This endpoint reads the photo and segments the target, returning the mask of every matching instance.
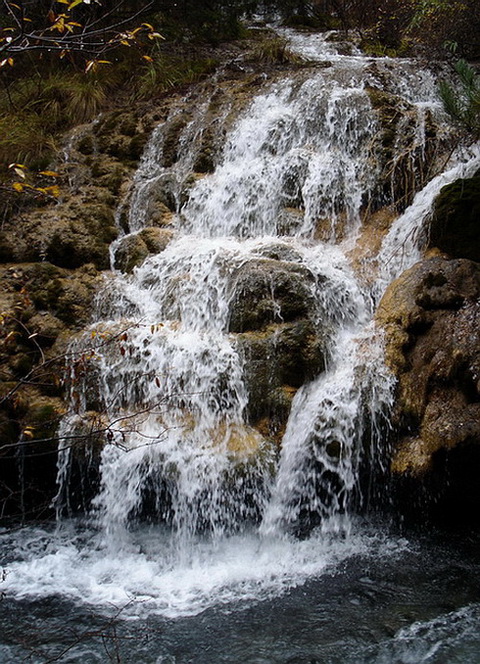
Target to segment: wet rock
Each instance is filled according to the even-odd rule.
[[[268,326],[263,331],[247,332],[236,335],[237,343],[245,361],[245,380],[249,395],[248,410],[249,421],[259,428],[264,433],[278,439],[283,432],[290,410],[293,398],[298,388],[321,373],[325,366],[323,341],[311,322],[307,320]]]
[[[178,160],[179,140],[182,132],[186,126],[190,118],[187,114],[179,114],[169,121],[165,131],[163,145],[163,166],[167,168],[172,166]]]
[[[135,234],[136,235],[129,235],[123,239],[121,241],[115,252],[114,263],[114,268],[123,271],[121,272],[131,273],[135,267],[141,264],[149,254],[148,248],[145,243],[139,235]]]
[[[473,505],[480,506],[480,489],[472,487],[462,495],[462,485],[469,472],[469,464],[478,464],[480,455],[480,310],[478,303],[480,296],[480,265],[464,259],[450,260],[436,257],[419,263],[407,271],[388,288],[380,304],[376,319],[386,331],[386,358],[398,379],[397,401],[394,415],[395,435],[392,470],[404,499],[415,490],[422,498],[424,509],[442,519],[440,505],[445,513],[457,510],[470,511]],[[455,462],[455,473],[451,473],[450,462],[463,458],[465,466]]]
[[[314,304],[311,287],[314,281],[314,275],[302,265],[267,258],[249,261],[240,267],[232,278],[231,291],[229,332],[240,332],[259,330],[272,323],[282,323],[306,317],[313,312]]]
[[[442,188],[435,202],[430,226],[429,245],[440,249],[455,258],[464,258],[480,262],[480,171],[472,178],[460,179]]]
[[[173,236],[173,231],[154,227],[149,227],[136,234],[125,237],[120,243],[115,253],[114,264],[115,268],[127,273],[131,273],[135,267],[141,265],[146,258],[152,254],[157,254],[163,251],[171,240]]]
[[[411,202],[415,193],[425,185],[441,141],[435,124],[430,114],[420,121],[424,123],[425,143],[418,141],[418,125],[419,121],[417,109],[400,97],[385,89],[370,85],[366,89],[373,108],[377,114],[379,127],[373,147],[381,166],[382,172],[372,201],[375,207],[381,207],[393,204],[401,211]],[[378,77],[376,67],[374,73]]]

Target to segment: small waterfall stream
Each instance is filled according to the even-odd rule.
[[[72,349],[72,354],[90,351],[88,373],[72,382],[72,400],[76,414],[61,425],[66,432],[93,411],[104,413],[107,441],[102,452],[100,488],[87,518],[77,530],[67,518],[54,535],[23,535],[23,560],[11,563],[5,589],[20,598],[57,594],[89,605],[127,607],[125,614],[195,615],[210,606],[277,596],[356,554],[386,556],[403,546],[356,530],[351,508],[365,500],[360,474],[361,467],[383,468],[393,381],[382,360],[382,343],[371,322],[376,302],[388,283],[417,259],[419,230],[441,185],[478,168],[479,156],[457,154],[445,172],[428,182],[384,237],[376,276],[367,284],[355,271],[349,258],[361,231],[362,216],[378,194],[383,168],[377,140],[382,128],[368,90],[388,88],[408,108],[411,164],[420,162],[426,147],[425,125],[441,114],[432,76],[408,60],[371,59],[356,53],[343,57],[325,37],[285,32],[293,48],[312,63],[274,82],[267,81],[233,122],[231,105],[219,110],[214,122],[223,139],[210,172],[192,175],[212,99],[199,105],[179,133],[176,161],[168,166],[162,161],[168,134],[178,109],[154,132],[136,176],[123,236],[112,248],[112,257],[121,243],[149,228],[156,203],[170,200],[169,242],[162,252],[152,254],[129,275],[116,271],[98,295],[96,321]],[[315,347],[321,357],[314,371],[306,364],[300,384],[281,383],[291,397],[285,429],[261,426],[248,376],[254,351],[269,333],[271,367],[299,319]],[[68,515],[68,471],[72,450],[60,450],[58,513]],[[252,294],[262,293],[263,311],[250,308]],[[246,316],[263,317],[258,325],[247,327]],[[387,200],[396,183],[386,183],[383,195]],[[296,284],[293,302],[284,294]],[[243,300],[247,302],[241,318],[237,312]]]

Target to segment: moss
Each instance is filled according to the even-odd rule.
[[[4,263],[5,262],[10,262],[12,259],[13,253],[12,238],[6,233],[0,231],[0,262]]]
[[[34,439],[46,439],[54,437],[59,424],[60,419],[64,412],[64,407],[61,399],[46,397],[39,397],[33,399],[24,418],[24,427],[31,430]]]
[[[119,127],[118,125],[119,132],[126,136],[133,137],[135,136],[137,129],[138,120],[137,116],[133,113],[126,113],[120,117]]]
[[[396,129],[401,116],[402,101],[394,95],[378,88],[374,88],[369,86],[366,90],[373,108],[377,111],[381,128],[380,142],[386,152],[385,156],[387,159],[391,158],[393,148],[396,135]]]
[[[268,38],[256,44],[254,48],[247,58],[251,61],[255,61],[270,64],[285,64],[294,65],[303,63],[303,59],[289,49],[287,40],[280,37]]]

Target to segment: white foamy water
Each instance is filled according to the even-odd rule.
[[[379,273],[375,290],[381,295],[387,286],[405,270],[411,267],[420,260],[427,238],[428,228],[427,224],[434,200],[442,188],[460,178],[470,177],[480,168],[480,149],[477,145],[469,150],[458,154],[457,163],[435,177],[416,195],[412,203],[407,209],[394,223],[384,239],[377,259],[379,267]]]
[[[67,524],[54,533],[37,529],[26,529],[16,539],[12,553],[23,560],[9,564],[2,590],[21,599],[46,597],[58,594],[68,599],[113,611],[122,609],[122,617],[128,618],[152,613],[172,618],[197,614],[213,605],[228,605],[234,602],[258,601],[281,595],[291,588],[302,584],[308,579],[329,571],[333,573],[342,562],[353,555],[390,557],[405,551],[406,543],[401,540],[394,542],[380,537],[351,533],[348,539],[330,539],[320,533],[305,541],[261,536],[256,533],[247,533],[215,541],[200,539],[179,558],[177,551],[173,550],[167,533],[158,527],[125,533],[123,542],[106,540],[100,535]]]
[[[227,133],[213,173],[189,179],[210,102],[206,100],[180,130],[176,163],[162,162],[164,145],[176,115],[155,131],[137,173],[128,218],[132,233],[150,225],[155,201],[169,204],[176,236],[162,253],[151,256],[130,275],[114,274],[99,295],[97,321],[72,348],[72,353],[88,353],[88,371],[71,382],[75,418],[64,422],[62,432],[95,411],[102,412],[107,441],[101,454],[101,483],[85,530],[66,525],[54,533],[24,531],[11,547],[16,548],[3,589],[20,598],[60,594],[77,602],[125,609],[126,614],[155,612],[168,617],[196,614],[211,605],[268,598],[334,568],[351,555],[384,555],[398,546],[354,531],[351,525],[352,503],[361,503],[360,468],[382,467],[393,382],[382,361],[382,346],[371,325],[372,297],[418,256],[417,233],[439,188],[462,173],[472,172],[475,163],[455,166],[423,189],[385,239],[380,259],[381,275],[373,295],[360,285],[344,254],[356,240],[363,208],[374,193],[381,168],[373,146],[379,126],[365,86],[382,87],[386,74],[392,74],[392,90],[410,104],[417,151],[423,149],[426,112],[439,112],[431,75],[418,73],[411,62],[392,63],[385,57],[375,63],[357,54],[344,58],[320,36],[289,36],[295,49],[312,59],[332,58],[331,67],[298,71],[279,82],[265,85],[231,127],[225,123],[230,108],[220,111],[217,126]],[[298,277],[309,305],[308,322],[321,341],[326,368],[296,392],[280,452],[267,432],[248,421],[247,355],[241,351],[238,334],[230,331],[239,276],[253,265],[270,295],[267,302],[277,326],[284,321],[272,265]],[[66,447],[59,457],[57,509],[68,515],[71,451]],[[301,542],[292,533],[310,537]]]

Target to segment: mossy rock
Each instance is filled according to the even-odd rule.
[[[464,258],[475,261],[480,262],[480,171],[470,178],[460,179],[443,187],[435,201],[430,227],[429,242],[430,247],[437,247],[451,256],[457,258]]]
[[[208,127],[203,134],[201,145],[193,166],[193,171],[200,173],[212,173],[215,169],[215,159],[216,155],[215,142],[215,134],[212,127]]]
[[[115,252],[114,263],[114,268],[126,273],[131,273],[135,267],[141,265],[146,258],[152,254],[157,254],[163,251],[171,240],[173,236],[173,231],[155,227],[149,227],[136,234],[129,235],[122,239]]]
[[[79,152],[84,155],[90,155],[94,154],[95,150],[95,142],[91,134],[87,134],[80,138],[77,143],[76,147]]]
[[[114,268],[126,273],[131,273],[135,267],[141,264],[149,254],[149,251],[146,244],[138,234],[134,234],[123,238],[115,251],[114,260]]]
[[[11,219],[6,225],[5,231],[13,251],[10,262],[32,262],[44,260],[64,268],[76,268],[89,263],[94,263],[98,269],[109,269],[109,244],[117,237],[118,231],[115,222],[113,207],[115,200],[111,193],[100,188],[93,187],[80,196],[74,196],[64,203],[56,206],[34,211],[18,219]]]
[[[377,114],[379,129],[375,137],[373,146],[382,171],[373,198],[373,203],[376,208],[392,204],[402,211],[411,201],[415,193],[425,185],[439,146],[436,126],[431,113],[426,113],[424,122],[425,144],[420,146],[418,140],[418,111],[414,106],[397,95],[379,87],[367,86],[366,90],[373,108]],[[379,73],[375,68],[373,72],[377,78]]]
[[[257,423],[264,418],[272,419],[279,425],[285,425],[290,411],[291,401],[298,388],[321,373],[325,367],[323,340],[310,321],[302,320],[295,322],[272,325],[259,332],[246,332],[236,335],[236,341],[245,363],[245,381],[249,392],[248,415],[250,423]]]
[[[386,343],[386,358],[398,379],[397,397],[394,417],[397,440],[392,465],[393,472],[422,476],[432,469],[435,455],[442,449],[453,449],[466,443],[480,445],[480,315],[478,304],[480,293],[480,267],[474,262],[462,259],[452,260],[434,258],[418,263],[389,286],[379,306],[376,319],[384,326]]]
[[[55,230],[48,239],[49,243],[45,250],[45,258],[49,261],[56,265],[67,268],[77,268],[87,263],[94,263],[97,268],[101,270],[108,269],[110,265],[109,248],[109,243],[101,240],[85,230],[84,226],[78,222],[72,221]]]
[[[15,410],[9,415],[1,414],[0,419],[0,427],[5,434],[11,435],[16,433],[15,446],[0,453],[0,502],[3,516],[26,517],[30,518],[51,516],[51,503],[57,491],[56,479],[57,475],[57,461],[58,441],[56,437],[59,421],[63,413],[63,405],[60,399],[53,399],[40,396],[29,388],[16,393]],[[23,408],[18,405],[21,401],[25,402]],[[21,475],[18,471],[21,464]]]
[[[0,263],[6,263],[11,262],[14,255],[13,238],[4,232],[0,231]]]
[[[49,318],[49,325],[51,332],[55,326],[59,335],[63,330],[62,324],[74,329],[78,329],[90,322],[92,301],[100,278],[99,274],[93,265],[86,265],[74,272],[60,268],[51,264],[44,262],[25,267],[25,287],[28,295],[37,309],[46,312],[50,312],[54,318]]]
[[[47,348],[53,345],[59,335],[65,330],[65,326],[60,319],[48,312],[43,311],[35,314],[29,319],[28,326],[31,335],[34,335],[35,342],[39,344],[43,348]]]
[[[252,260],[242,265],[232,277],[231,290],[229,332],[243,332],[251,330],[259,330],[272,323],[286,322],[307,317],[313,310],[314,302],[311,287],[314,282],[314,275],[306,268],[300,265],[284,261],[265,258]]]
[[[182,132],[190,119],[190,116],[186,114],[180,114],[173,117],[166,126],[164,131],[163,150],[163,166],[169,168],[175,164],[179,156],[178,147],[179,149],[179,140]]]

